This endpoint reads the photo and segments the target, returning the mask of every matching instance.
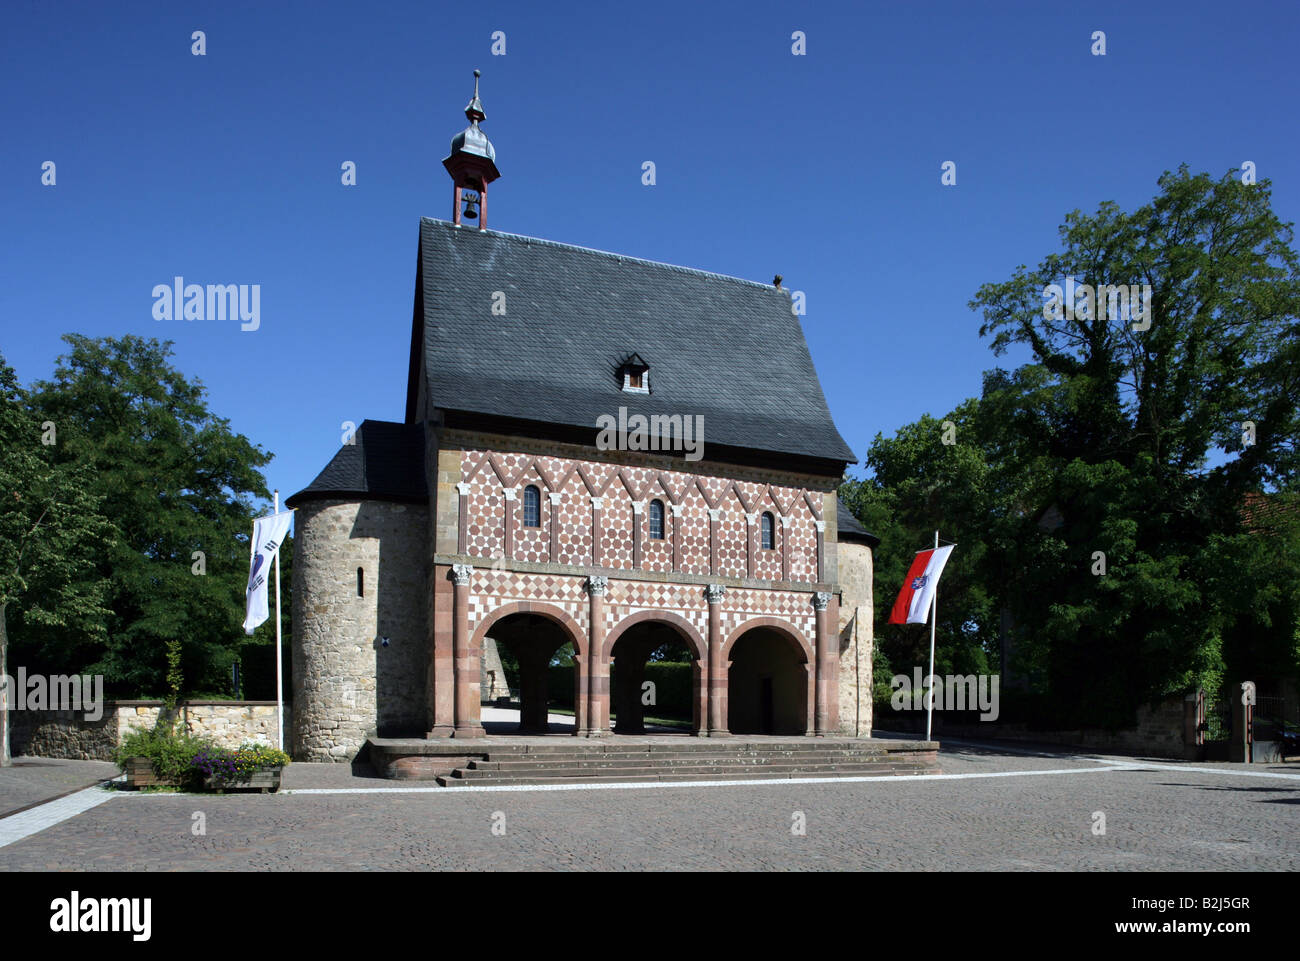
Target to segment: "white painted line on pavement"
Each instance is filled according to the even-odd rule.
[[[80,814],[109,800],[114,796],[113,792],[97,787],[91,787],[19,813],[0,820],[0,847],[7,846]]]
[[[1294,780],[1300,780],[1300,773],[1289,773],[1243,770],[1227,768],[1215,768],[1195,767],[1164,763],[1134,761],[1130,762],[1112,761],[1100,759],[1101,763],[1112,764],[1125,769],[1148,770],[1162,770],[1180,773],[1191,773]]]
[[[284,789],[277,793],[298,795],[359,794],[383,795],[394,793],[432,793],[453,795],[468,792],[498,792],[643,789],[689,787],[769,786],[882,782],[928,781],[1106,773],[1123,770],[1138,770],[1137,766],[1114,764],[1104,767],[1078,768],[1047,770],[949,774],[858,776],[749,779],[717,781],[711,780],[661,782],[625,782],[541,785],[469,785],[462,787],[378,788],[328,788]]]

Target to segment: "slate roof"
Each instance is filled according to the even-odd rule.
[[[406,501],[427,503],[428,497],[424,466],[425,442],[423,425],[365,420],[356,431],[354,444],[342,446],[329,463],[308,487],[288,498],[285,505],[292,507],[310,498],[345,498],[362,494],[371,499]]]
[[[837,540],[842,541],[856,541],[866,543],[874,549],[880,545],[880,538],[866,531],[842,499],[837,497]]]
[[[628,414],[703,415],[706,460],[710,443],[843,462],[857,460],[832,421],[788,290],[726,276],[522,236],[455,226],[425,217],[420,226],[419,266],[407,419],[414,420],[419,373],[427,377],[430,407],[550,424],[596,429],[597,417],[627,408]],[[622,392],[618,364],[635,352],[649,365],[649,395]],[[505,294],[505,316],[493,315],[494,292]]]

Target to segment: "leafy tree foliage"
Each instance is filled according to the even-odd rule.
[[[115,528],[100,512],[101,498],[94,492],[90,472],[83,467],[58,463],[52,455],[59,438],[31,414],[14,372],[0,356],[0,675],[9,674],[9,628],[28,642],[15,652],[24,655],[18,663],[34,673],[48,673],[50,664],[63,665],[62,651],[89,651],[105,637],[104,619],[110,612],[103,606],[108,584],[96,568],[113,546]],[[9,762],[8,712],[0,710],[0,764]],[[6,692],[7,703],[11,705],[14,692]]]
[[[1092,215],[1072,212],[1061,229],[1062,248],[1031,271],[1021,265],[1006,282],[983,285],[972,300],[997,356],[1015,344],[1028,348],[1032,360],[1016,370],[986,373],[982,396],[951,413],[957,443],[945,446],[939,424],[926,416],[889,439],[878,436],[867,459],[876,477],[847,485],[844,494],[865,523],[908,543],[882,551],[881,584],[898,585],[905,551],[928,547],[927,528],[962,543],[944,575],[940,628],[953,663],[1007,645],[1010,671],[1041,692],[1055,723],[1127,724],[1139,702],[1232,678],[1296,672],[1300,547],[1289,503],[1296,492],[1300,423],[1300,276],[1290,228],[1271,211],[1269,184],[1189,174],[1185,167],[1161,177],[1158,197],[1130,214],[1107,202]],[[1081,300],[1066,311],[1045,310],[1047,285],[1065,286],[1068,277],[1078,284],[1147,287],[1150,310],[1145,318]],[[886,656],[914,654],[899,649],[911,628],[881,630]],[[877,605],[878,621],[893,599],[887,588]],[[1251,514],[1252,497],[1270,508]]]
[[[35,383],[30,402],[41,418],[56,423],[60,442],[54,455],[57,462],[85,469],[89,488],[99,499],[121,534],[97,563],[108,584],[106,639],[80,668],[104,675],[113,694],[158,695],[166,690],[166,643],[173,638],[182,641],[182,671],[191,688],[226,690],[240,639],[254,498],[270,499],[260,469],[271,457],[209,410],[202,383],[189,380],[171,365],[171,344],[138,337],[92,339],[75,334],[64,336],[70,352],[59,358],[52,381]]]

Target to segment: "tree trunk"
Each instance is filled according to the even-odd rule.
[[[0,767],[7,767],[11,765],[9,734],[9,702],[11,695],[7,681],[7,631],[6,620],[7,602],[0,602]]]

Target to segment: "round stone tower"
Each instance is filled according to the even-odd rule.
[[[843,734],[858,737],[870,737],[872,723],[873,590],[873,552],[880,540],[863,529],[843,502],[837,502],[837,554],[838,580],[841,590],[839,610],[840,662],[839,707],[840,729]]]

